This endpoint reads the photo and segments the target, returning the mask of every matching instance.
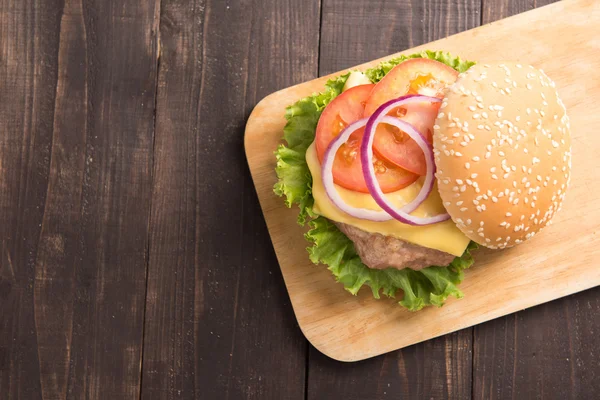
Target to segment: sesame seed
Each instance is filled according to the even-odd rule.
[[[492,179],[497,180],[498,180],[498,179],[497,175],[493,174],[492,175]]]
[[[459,211],[464,212],[468,210],[468,208],[467,207],[463,207],[459,209],[461,210]]]
[[[470,163],[468,162],[465,163],[465,168],[468,169],[470,169]]]
[[[474,112],[474,110],[475,112],[477,108],[474,106],[469,106],[469,110]]]

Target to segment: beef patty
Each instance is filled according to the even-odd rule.
[[[367,266],[374,269],[380,269],[393,268],[400,269],[409,268],[415,270],[419,270],[432,265],[441,266],[446,266],[452,262],[455,256],[445,252],[416,245],[396,238],[375,233],[370,233],[350,225],[335,222],[338,227],[354,244],[355,248],[363,263]]]

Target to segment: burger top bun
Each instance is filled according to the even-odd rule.
[[[571,161],[570,123],[564,105],[559,97],[554,84],[543,71],[527,65],[503,63],[476,65],[460,75],[456,83],[449,88],[443,101],[434,128],[434,151],[437,168],[436,176],[441,197],[448,212],[455,223],[471,240],[490,248],[506,248],[529,239],[546,226],[560,208],[570,179]]]

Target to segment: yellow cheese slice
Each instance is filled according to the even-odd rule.
[[[306,159],[313,178],[312,192],[315,200],[313,208],[314,212],[333,221],[349,224],[365,231],[390,236],[425,247],[440,250],[458,256],[462,255],[470,240],[461,232],[451,220],[426,226],[413,226],[402,223],[394,219],[383,222],[377,222],[359,219],[351,216],[338,209],[330,200],[324,189],[321,177],[321,168],[314,143],[307,150]],[[347,203],[355,207],[365,208],[375,210],[381,210],[372,197],[368,194],[351,191],[336,185],[336,189]],[[435,187],[429,197],[412,214],[418,216],[433,216],[445,212],[441,199]],[[400,190],[387,194],[387,198],[397,207],[401,207],[406,204],[416,196],[422,186],[423,177],[412,185]]]

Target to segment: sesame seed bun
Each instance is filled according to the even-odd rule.
[[[434,127],[434,151],[437,168],[436,174],[440,195],[448,212],[455,223],[471,240],[489,248],[502,248],[509,247],[529,239],[546,226],[560,208],[569,182],[571,166],[571,145],[569,120],[564,105],[559,97],[554,84],[542,70],[519,64],[504,63],[491,65],[475,65],[465,73],[461,74],[455,84],[448,89]]]

